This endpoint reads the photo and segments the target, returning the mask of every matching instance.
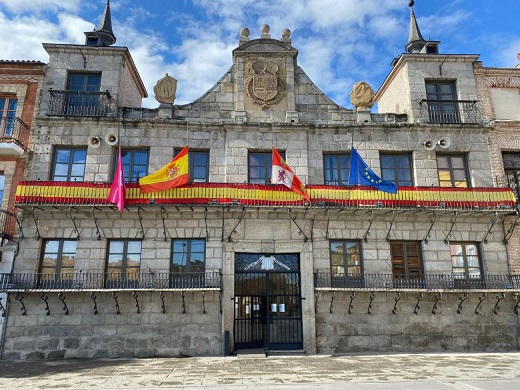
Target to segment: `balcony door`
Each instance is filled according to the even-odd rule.
[[[455,82],[426,82],[426,88],[428,104],[429,118],[431,123],[459,123],[461,122],[456,101],[455,88]]]
[[[66,104],[65,115],[80,115],[82,116],[101,115],[100,108],[100,96],[99,94],[101,82],[101,74],[79,73],[70,73],[68,80]]]

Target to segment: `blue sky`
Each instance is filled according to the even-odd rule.
[[[408,37],[409,19],[408,0],[111,0],[114,31],[118,45],[129,48],[151,97],[142,102],[145,107],[158,107],[153,97],[153,84],[167,73],[179,80],[176,104],[188,103],[203,95],[232,65],[232,50],[237,47],[240,28],[247,25],[252,39],[259,38],[261,24],[270,24],[272,37],[279,39],[284,28],[292,30],[292,45],[299,50],[298,63],[317,85],[337,103],[348,108],[352,107],[349,97],[353,84],[365,79],[376,91],[390,70],[390,62],[398,53],[402,53]],[[518,0],[416,0],[414,9],[424,38],[441,41],[440,53],[458,53],[481,54],[481,59],[487,67],[514,67],[518,62],[517,55],[520,51],[520,30],[518,22]],[[46,62],[49,58],[41,46],[41,42],[83,44],[84,32],[92,30],[99,22],[107,0],[0,0],[0,59],[35,60]]]

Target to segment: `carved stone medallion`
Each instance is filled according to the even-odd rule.
[[[278,103],[285,96],[286,88],[286,84],[281,76],[280,67],[274,60],[264,59],[256,59],[248,63],[246,70],[246,89],[248,96],[252,99],[255,104],[260,105],[262,109],[266,109],[270,106]]]
[[[166,73],[165,77],[159,80],[154,87],[155,98],[159,103],[166,104],[173,104],[175,100],[176,96],[177,84],[177,80]]]

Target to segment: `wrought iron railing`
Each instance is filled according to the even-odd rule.
[[[109,273],[97,271],[98,272],[80,272],[53,274],[29,273],[0,274],[0,291],[60,290],[178,290],[221,290],[221,273],[217,271],[210,271],[195,273],[179,273],[157,272],[152,271],[133,273]]]
[[[16,219],[16,215],[9,211],[1,209],[0,212],[0,240],[1,238],[0,246],[3,246],[4,240],[8,240],[12,238],[14,234]]]
[[[329,272],[316,272],[314,281],[315,288],[328,289],[338,289],[353,290],[357,289],[376,290],[388,290],[392,289],[403,290],[516,290],[520,289],[520,275],[500,274],[502,275],[483,275],[475,277],[462,278],[452,274],[436,274],[414,275],[408,276],[388,274],[369,274],[342,276],[334,276]]]
[[[230,206],[308,207],[310,205],[318,207],[356,208],[363,207],[394,209],[421,209],[486,210],[511,211],[515,209],[515,198],[510,188],[458,188],[436,187],[399,187],[398,194],[391,194],[379,191],[371,187],[355,186],[307,185],[306,189],[311,202],[282,185],[239,184],[225,183],[193,183],[163,191],[150,193],[142,193],[137,183],[127,183],[125,193],[125,206],[153,205]],[[113,206],[107,200],[109,189],[112,183],[30,181],[21,181],[17,187],[16,204],[22,206]]]
[[[419,102],[421,110],[421,115],[427,123],[443,123],[447,124],[468,123],[472,124],[477,123],[480,118],[477,103],[477,101],[465,100],[438,100],[424,99]]]
[[[111,95],[108,91],[102,92],[69,91],[63,90],[57,90],[49,89],[50,96],[47,114],[53,116],[106,116],[109,112]]]
[[[26,147],[22,142],[28,139],[29,130],[29,126],[18,117],[0,117],[0,142],[13,142],[24,148]]]

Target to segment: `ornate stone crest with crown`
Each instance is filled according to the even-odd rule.
[[[278,103],[285,95],[286,89],[286,85],[280,73],[280,66],[276,61],[268,59],[256,59],[250,61],[246,67],[246,91],[248,95],[254,102],[262,107],[262,109],[266,109],[270,106]]]

